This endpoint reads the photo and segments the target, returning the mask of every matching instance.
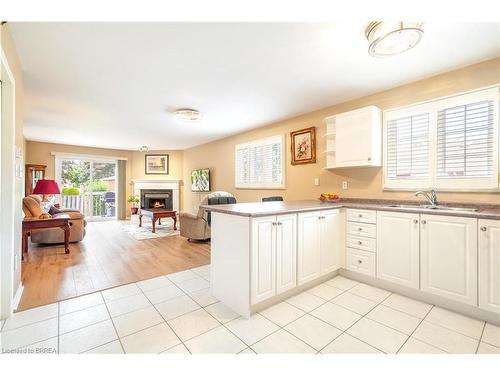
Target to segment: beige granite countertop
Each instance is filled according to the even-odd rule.
[[[324,203],[318,200],[285,201],[281,202],[265,202],[241,203],[222,205],[203,205],[202,207],[212,212],[249,217],[256,217],[313,211],[330,209],[349,208],[377,210],[426,214],[467,217],[500,220],[500,205],[489,204],[485,205],[470,204],[446,202],[442,205],[465,207],[473,207],[479,210],[472,212],[440,210],[419,207],[418,202],[412,201],[377,200],[363,199],[343,199],[336,203]],[[413,206],[408,208],[390,207],[395,204],[405,204]]]

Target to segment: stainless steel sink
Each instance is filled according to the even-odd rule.
[[[464,212],[477,212],[478,210],[477,208],[465,207],[457,207],[438,205],[416,205],[398,204],[394,204],[392,205],[387,205],[386,207],[394,208],[409,209],[421,209],[432,210],[443,211]]]

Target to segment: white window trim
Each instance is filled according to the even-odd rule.
[[[499,127],[500,129],[499,115],[500,85],[439,98],[413,105],[387,110],[383,112],[383,145],[384,159],[383,172],[384,190],[401,190],[405,191],[419,189],[428,189],[433,188],[440,191],[461,192],[500,192],[500,152],[499,147],[500,141]],[[458,106],[480,100],[493,100],[494,104],[493,110],[494,132],[493,139],[494,169],[498,173],[490,179],[467,178],[463,179],[440,179],[436,178],[437,162],[437,111],[446,107]],[[430,125],[429,138],[429,180],[390,180],[387,176],[387,124],[391,119],[429,112]]]
[[[277,190],[286,189],[286,171],[285,136],[282,134],[274,136],[268,137],[244,143],[238,144],[235,147],[234,157],[235,162],[234,166],[235,184],[235,188],[240,189],[273,189]],[[239,183],[238,179],[237,162],[237,153],[239,149],[247,148],[251,146],[261,144],[275,139],[279,139],[281,144],[281,164],[280,166],[282,174],[282,179],[281,183],[277,184],[260,184],[256,183],[248,184],[243,184]]]

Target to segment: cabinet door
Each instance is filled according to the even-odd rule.
[[[320,211],[304,213],[298,215],[298,262],[297,266],[298,270],[298,284],[300,285],[313,280],[319,277],[321,273],[320,260]]]
[[[500,313],[500,221],[496,220],[479,220],[479,307],[496,313]]]
[[[290,215],[283,215],[277,216],[278,225],[276,228],[276,293],[277,295],[295,287],[297,283],[296,254],[296,227],[297,221],[295,213]]]
[[[275,270],[276,248],[276,216],[265,217],[252,219],[252,251],[251,298],[251,303],[254,304],[276,295],[276,275]]]
[[[377,256],[377,277],[389,281],[402,285],[418,289],[419,287],[419,270],[420,266],[419,261],[419,214],[404,213],[383,211],[377,211],[377,244],[376,248]]]
[[[328,210],[324,211],[321,211],[320,229],[321,233],[320,238],[320,246],[321,276],[336,270],[342,266],[341,257],[343,246],[345,242],[344,231],[345,219],[340,210]]]
[[[360,109],[340,114],[336,116],[336,167],[350,167],[361,166],[380,165],[381,133],[381,115],[380,110],[374,107],[366,107]]]
[[[421,290],[472,305],[477,305],[477,219],[457,217],[432,215],[421,215]]]

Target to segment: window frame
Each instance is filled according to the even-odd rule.
[[[499,130],[500,126],[499,117],[500,86],[496,85],[489,87],[445,97],[438,98],[428,101],[407,106],[385,110],[383,116],[383,190],[398,190],[405,191],[419,189],[435,189],[439,191],[462,192],[500,192],[500,169]],[[441,179],[437,177],[437,116],[439,111],[448,108],[478,102],[484,100],[493,100],[493,168],[497,173],[489,178],[465,178]],[[425,180],[399,179],[389,179],[387,171],[388,164],[387,139],[388,122],[394,119],[423,113],[429,113],[429,178]]]
[[[262,138],[248,142],[237,144],[235,145],[234,158],[234,174],[235,188],[240,189],[270,189],[279,190],[286,189],[286,171],[285,134],[280,134],[278,135]],[[247,183],[242,183],[238,181],[238,150],[251,147],[262,146],[270,143],[274,140],[279,141],[280,145],[281,159],[280,157],[281,183],[277,184],[269,183],[257,183],[253,182]]]

